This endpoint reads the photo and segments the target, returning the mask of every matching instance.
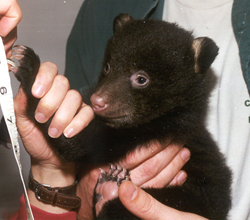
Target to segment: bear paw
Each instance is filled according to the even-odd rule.
[[[95,207],[96,215],[97,217],[99,213],[102,209],[102,208],[105,203],[118,197],[118,188],[122,182],[126,180],[130,180],[129,173],[126,169],[118,165],[113,165],[112,163],[108,172],[106,172],[101,169],[101,172],[99,176],[95,190],[95,196],[94,198],[95,202]]]
[[[12,66],[8,69],[14,73],[16,78],[20,81],[25,92],[29,94],[31,90],[31,88],[35,80],[38,71],[40,66],[40,60],[39,58],[34,52],[31,48],[19,45],[13,47],[13,49],[12,56],[8,59],[8,63]]]

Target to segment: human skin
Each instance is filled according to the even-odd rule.
[[[67,79],[63,75],[58,75],[56,65],[52,63],[49,62],[41,64],[35,83],[32,88],[32,92],[34,96],[41,99],[37,107],[35,114],[36,120],[42,123],[46,122],[53,114],[54,116],[48,131],[51,137],[57,137],[63,133],[67,136],[72,136],[83,130],[93,118],[94,114],[92,108],[82,102],[80,94],[76,90],[71,90]],[[76,166],[74,162],[65,162],[57,155],[49,145],[36,125],[27,118],[25,110],[26,106],[26,96],[20,86],[20,88],[17,95],[14,100],[17,126],[25,147],[31,158],[31,170],[34,177],[40,183],[51,185],[51,187],[62,187],[70,185],[75,181],[76,173]],[[187,162],[190,156],[188,149],[175,145],[166,143],[166,147],[156,143],[149,148],[142,148],[128,155],[126,159],[120,162],[120,165],[125,167],[130,170],[131,178],[136,185],[146,187],[163,187],[170,184],[181,185],[185,180],[187,176],[185,172],[181,170],[182,166]],[[95,184],[100,171],[94,167],[89,168],[85,167],[82,172],[78,186],[77,194],[82,200],[82,205],[78,213],[78,219],[92,219],[92,195]],[[68,210],[42,203],[36,199],[33,191],[28,190],[28,194],[31,204],[48,212],[55,213],[64,213],[70,211]]]
[[[119,164],[131,170],[131,178],[135,184],[127,181],[122,184],[119,190],[119,196],[124,205],[132,212],[139,217],[143,219],[159,219],[168,219],[162,216],[168,215],[169,220],[171,216],[185,217],[191,219],[204,219],[188,213],[182,213],[173,209],[170,215],[169,208],[159,203],[135,185],[146,187],[162,187],[168,185],[181,185],[187,177],[186,173],[180,169],[188,160],[190,156],[190,152],[181,146],[171,145],[167,147],[156,143],[147,149],[143,148],[128,155],[126,159]],[[48,132],[51,137],[57,137],[63,134],[68,137],[74,136],[87,126],[94,116],[92,109],[88,106],[82,103],[80,94],[76,91],[70,89],[69,83],[66,78],[57,74],[57,67],[53,64],[48,62],[41,65],[37,78],[32,88],[32,92],[35,97],[41,98],[36,111],[36,118],[38,122],[45,122],[55,113]],[[18,129],[23,141],[25,147],[31,158],[31,170],[35,179],[39,182],[48,184],[52,187],[62,187],[70,185],[75,181],[76,173],[76,165],[72,162],[68,163],[59,158],[48,144],[39,130],[26,116],[25,112],[26,102],[26,97],[21,87],[14,101]],[[20,21],[22,17],[21,9],[16,0],[0,0],[0,35],[3,40],[6,55],[9,59],[12,53],[12,47],[17,38],[17,25]],[[99,174],[99,169],[87,169],[82,172],[80,181],[78,185],[78,194],[82,199],[82,206],[79,211],[78,219],[92,219],[92,190]],[[31,204],[48,212],[55,213],[64,213],[70,211],[39,202],[32,191],[28,189],[28,194]],[[61,87],[59,94],[57,87]],[[145,210],[145,207],[150,207],[150,209]],[[128,189],[132,186],[132,191]]]
[[[17,38],[17,25],[20,21],[22,17],[22,15],[20,7],[16,0],[0,0],[0,13],[1,17],[0,22],[0,36],[2,37],[6,54],[7,57],[10,57],[12,52],[12,47]]]
[[[127,181],[122,183],[119,189],[119,197],[124,206],[131,212],[135,215],[141,219],[146,220],[204,220],[207,219],[191,213],[183,212],[179,211],[170,207],[164,205],[159,202],[140,188],[129,181]]]

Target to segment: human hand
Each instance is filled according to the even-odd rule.
[[[149,187],[160,188],[164,187],[168,185],[182,185],[185,181],[188,175],[183,171],[181,169],[184,165],[190,158],[190,152],[187,148],[183,148],[175,144],[168,144],[167,143],[165,147],[158,143],[153,143],[150,147],[137,149],[126,157],[126,159],[121,162],[120,165],[130,170],[130,177],[133,183],[141,187]]]
[[[187,174],[183,171],[181,169],[188,160],[190,156],[189,150],[180,146],[172,144],[169,145],[165,148],[158,143],[156,143],[151,146],[147,148],[141,148],[136,150],[128,155],[125,160],[121,161],[119,164],[125,167],[130,170],[130,176],[133,182],[141,187],[150,187],[159,188],[164,187],[167,185],[182,185],[186,178],[187,178]],[[82,205],[78,213],[78,219],[92,219],[93,194],[97,179],[100,173],[100,169],[93,169],[90,173],[88,168],[83,168],[84,172],[78,185],[78,189],[77,194],[82,200]],[[103,169],[107,169],[109,167],[103,167]]]
[[[41,65],[35,82],[32,88],[32,93],[36,98],[41,98],[38,105],[35,113],[37,121],[44,123],[55,113],[54,117],[50,125],[49,132],[50,136],[56,137],[62,134],[63,132],[69,136],[73,136],[83,129],[93,118],[93,112],[91,108],[83,104],[80,94],[76,91],[70,89],[68,80],[63,75],[57,75],[57,67],[53,64],[48,62]],[[62,187],[71,185],[75,181],[76,171],[75,163],[69,163],[62,160],[52,149],[47,142],[42,133],[37,127],[35,123],[28,119],[26,115],[26,103],[27,99],[21,87],[14,101],[17,125],[19,133],[23,141],[24,146],[31,157],[31,170],[35,180],[41,183],[51,185],[51,187]],[[57,213],[63,211],[59,208],[50,206],[39,202],[34,196],[34,192],[28,191],[31,204],[47,211]]]
[[[7,57],[10,57],[12,53],[12,47],[17,38],[17,30],[16,26],[20,21],[22,17],[22,15],[20,7],[18,4],[17,0],[0,0],[0,36],[4,37],[3,38],[3,41],[6,54]]]
[[[171,219],[186,220],[190,219],[195,220],[204,220],[206,219],[202,217],[191,213],[182,212],[178,210],[169,207],[162,204],[144,191],[140,188],[129,181],[124,181],[119,188],[119,197],[124,206],[132,213],[141,219],[146,220],[158,219],[159,220],[169,220]]]

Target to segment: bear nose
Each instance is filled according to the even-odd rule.
[[[95,113],[102,112],[107,106],[107,105],[103,98],[97,95],[98,94],[93,94],[90,99],[90,100],[92,104],[93,109]]]

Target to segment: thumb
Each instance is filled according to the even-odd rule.
[[[14,105],[16,120],[17,125],[18,123],[22,125],[24,120],[20,120],[20,118],[25,119],[25,112],[27,100],[26,96],[24,93],[22,88],[20,87],[16,96],[14,99]],[[4,119],[2,118],[0,125],[0,143],[7,147],[6,143],[10,143],[10,139],[9,135]]]
[[[33,129],[35,125],[28,119],[26,112],[27,101],[27,97],[21,85],[16,96],[14,99],[14,106],[16,119],[16,123],[19,131],[19,133],[21,136],[25,136],[30,133]]]
[[[132,213],[136,216],[140,218],[140,219],[147,220],[157,219],[168,220],[179,219],[177,220],[185,219],[185,220],[189,219],[196,220],[201,219],[199,220],[204,220],[204,218],[190,213],[185,213],[169,207],[164,205],[155,199],[140,188],[134,185],[133,183],[129,181],[124,181],[119,188],[119,197],[124,206]]]
[[[15,113],[17,118],[26,118],[26,112],[27,98],[24,92],[22,87],[20,86],[18,91],[14,99],[14,105]]]
[[[168,214],[171,209],[167,207],[160,203],[151,196],[141,189],[133,184],[132,182],[127,181],[123,183],[122,183],[119,189],[119,197],[124,206],[132,213],[141,219],[147,220],[158,219],[164,219],[166,220],[170,218],[164,216],[166,215],[164,214]]]

